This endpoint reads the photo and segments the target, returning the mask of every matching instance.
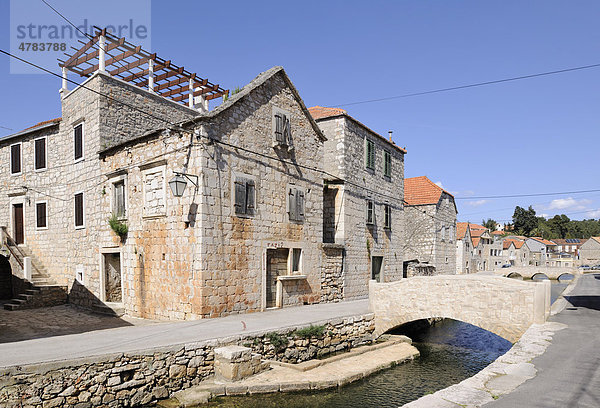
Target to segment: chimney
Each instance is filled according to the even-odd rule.
[[[392,142],[392,135],[393,131],[391,130],[388,131],[389,137],[389,141]]]

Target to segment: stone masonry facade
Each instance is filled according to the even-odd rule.
[[[404,158],[405,151],[340,110],[334,110],[330,113],[325,108],[311,108],[311,112],[328,140],[325,143],[325,170],[329,179],[325,191],[324,224],[326,228],[324,234],[327,242],[344,245],[345,251],[343,266],[343,299],[367,298],[368,294],[368,283],[373,277],[373,262],[376,262],[375,268],[380,267],[377,278],[384,283],[402,278],[402,233],[404,226],[404,213],[403,202]],[[372,163],[367,163],[367,149],[373,149]],[[369,203],[372,205],[372,218],[368,221]],[[385,174],[386,160],[389,160],[389,175]],[[385,226],[387,210],[389,224]],[[325,116],[318,115],[325,109]]]

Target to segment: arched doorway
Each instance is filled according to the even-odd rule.
[[[7,258],[1,255],[0,256],[0,299],[12,299],[13,295],[12,290],[12,273],[10,264]]]

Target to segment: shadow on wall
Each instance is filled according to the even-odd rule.
[[[10,263],[6,257],[0,255],[0,300],[6,300],[13,298],[12,273]]]

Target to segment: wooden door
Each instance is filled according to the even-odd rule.
[[[105,302],[122,302],[122,295],[121,284],[122,286],[121,269],[120,254],[115,253],[104,254],[105,259],[104,263],[105,269]]]
[[[278,276],[287,274],[287,268],[289,249],[287,248],[282,248],[278,249],[268,249],[267,254],[266,288],[266,308],[276,307]]]
[[[23,208],[23,204],[13,204],[13,227],[14,239],[17,244],[24,244],[24,227]]]

